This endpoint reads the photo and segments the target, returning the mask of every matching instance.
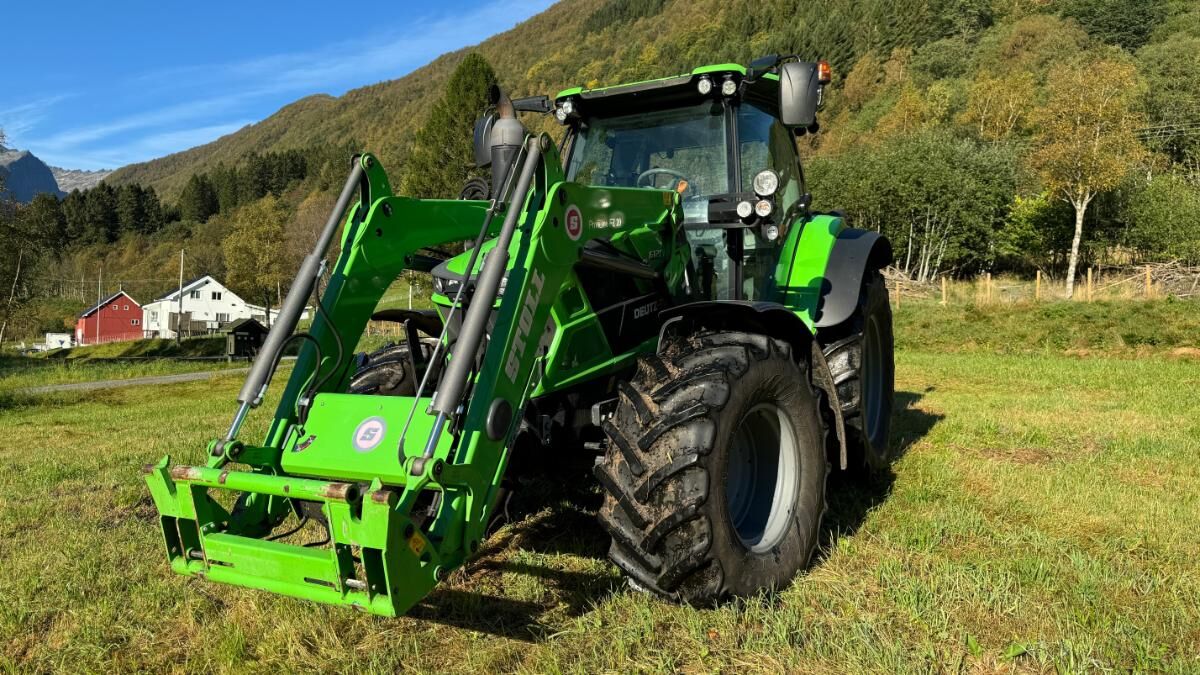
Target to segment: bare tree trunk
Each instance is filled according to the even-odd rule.
[[[1073,296],[1074,282],[1077,267],[1085,213],[1089,202],[1091,198],[1085,198],[1081,200],[1071,200],[1075,210],[1075,227],[1069,259],[1066,282],[1066,298],[1070,300]]]
[[[5,309],[5,313],[3,323],[0,323],[0,349],[2,347],[7,326],[11,313],[11,309],[19,279],[23,257],[23,249],[20,249],[18,256],[16,270],[11,288],[10,293]]]
[[[904,269],[906,276],[911,276],[911,265],[913,242],[914,222],[910,217],[910,229],[907,244],[907,251]]]

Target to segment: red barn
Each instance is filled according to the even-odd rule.
[[[113,295],[82,313],[76,323],[75,332],[76,344],[83,345],[143,339],[142,312],[140,305],[122,290]]]

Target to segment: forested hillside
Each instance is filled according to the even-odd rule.
[[[29,249],[24,272],[15,275],[14,260],[0,261],[0,281],[19,280],[14,306],[23,306],[21,330],[49,329],[93,296],[101,264],[106,288],[122,282],[136,294],[153,297],[177,278],[179,249],[186,248],[185,275],[227,275],[225,245],[252,214],[272,214],[290,236],[308,232],[324,218],[352,147],[379,154],[397,186],[429,185],[432,168],[413,143],[421,126],[456,129],[478,109],[478,79],[494,76],[514,95],[549,94],[576,84],[596,86],[674,74],[708,62],[748,62],[759,54],[780,53],[831,60],[836,75],[822,114],[822,130],[801,143],[812,192],[819,208],[843,208],[858,225],[882,230],[893,239],[901,268],[916,280],[1004,271],[1066,276],[1077,232],[1081,266],[1175,259],[1200,263],[1200,5],[1179,0],[834,0],[804,3],[767,0],[563,0],[542,14],[469,50],[492,66],[446,85],[468,52],[447,54],[402,79],[370,85],[336,98],[313,95],[214,143],[115,172],[103,187],[72,195],[58,208],[46,201],[10,212],[8,232]],[[445,183],[443,196],[456,195],[466,167],[447,167],[432,184]],[[436,124],[428,118],[436,107],[446,119]],[[422,176],[406,175],[417,164]]]

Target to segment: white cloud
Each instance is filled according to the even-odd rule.
[[[178,129],[149,135],[116,147],[83,154],[74,153],[62,155],[53,150],[38,153],[41,159],[51,165],[62,166],[69,163],[73,168],[92,169],[117,167],[143,160],[148,157],[158,157],[207,143],[238,130],[255,121],[249,118],[236,121],[193,128]]]
[[[39,99],[0,110],[0,129],[4,129],[10,146],[19,147],[19,139],[25,134],[35,128],[46,116],[52,107],[62,101],[71,98],[72,94],[61,94],[44,97]]]
[[[283,95],[301,96],[325,91],[339,94],[349,88],[401,76],[446,52],[473,45],[524,20],[554,4],[552,0],[494,0],[465,14],[409,19],[403,28],[304,51],[280,54],[231,63],[174,67],[145,73],[112,87],[119,97],[123,85],[134,96],[179,101],[178,92],[221,91],[217,96],[198,96],[192,92],[190,99],[126,116],[66,130],[38,138],[23,138],[41,118],[28,111],[11,116],[18,122],[6,124],[0,110],[0,122],[13,138],[21,133],[25,146],[58,165],[83,168],[110,168],[167,154],[203,143],[244,126],[255,100]],[[62,98],[40,100],[42,113]]]

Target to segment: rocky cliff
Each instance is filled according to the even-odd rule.
[[[64,169],[59,167],[49,166],[51,171],[57,183],[59,190],[65,193],[69,193],[75,189],[86,190],[98,184],[111,174],[113,170],[96,170],[92,171],[73,169]]]
[[[30,152],[0,148],[0,177],[7,195],[21,203],[29,203],[37,193],[48,192],[60,197],[64,196],[50,168]]]

